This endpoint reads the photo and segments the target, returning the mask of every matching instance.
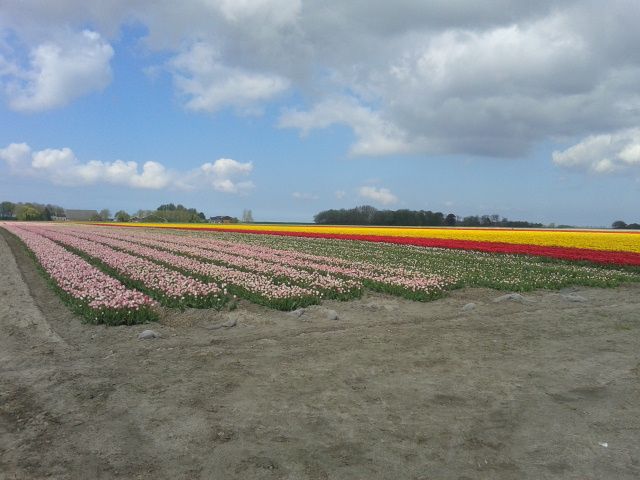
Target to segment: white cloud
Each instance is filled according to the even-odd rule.
[[[553,151],[553,160],[556,165],[563,167],[587,171],[598,174],[620,172],[635,169],[640,173],[640,129],[629,129],[610,134],[592,135],[587,137],[580,142],[563,151]]]
[[[0,159],[4,160],[9,166],[13,173],[18,173],[28,167],[28,165],[31,160],[31,148],[25,143],[13,143],[4,149],[0,149]]]
[[[217,191],[225,193],[246,194],[254,188],[253,182],[249,181],[236,181],[236,177],[245,177],[251,174],[253,170],[253,166],[252,162],[242,163],[232,159],[225,158],[221,158],[212,163],[206,163],[202,165],[195,171],[191,172],[188,177],[187,183],[191,189],[195,185],[210,185]]]
[[[315,200],[319,199],[319,196],[315,194],[306,192],[297,192],[297,191],[292,193],[292,197],[299,200],[306,200],[310,201],[311,200]]]
[[[345,198],[346,194],[347,194],[346,191],[342,190],[339,190],[335,192],[335,195],[336,199],[340,200],[344,198]]]
[[[246,194],[254,188],[254,184],[250,181],[238,182],[234,182],[229,179],[215,179],[211,181],[211,185],[213,186],[214,190],[225,193],[240,194]]]
[[[225,66],[220,60],[217,52],[212,46],[202,42],[198,42],[192,45],[190,49],[176,56],[170,63],[173,72],[175,85],[179,93],[186,98],[186,106],[189,110],[212,112],[228,107],[235,107],[243,112],[253,113],[257,105],[272,98],[286,90],[289,86],[289,81],[281,76],[270,74],[252,72],[238,68]]]
[[[74,153],[68,148],[64,148],[62,149],[47,149],[33,153],[31,165],[34,169],[41,169],[45,170],[50,169],[65,169],[70,167],[77,162]]]
[[[326,128],[334,124],[346,125],[352,128],[356,134],[357,140],[349,152],[354,155],[370,155],[375,156],[410,152],[411,146],[405,141],[405,134],[394,125],[384,120],[381,114],[359,104],[354,98],[344,97],[337,97],[319,102],[310,111],[289,110],[284,112],[279,121],[279,127],[284,128],[299,128],[303,135],[307,135],[312,129]]]
[[[222,193],[245,194],[255,187],[251,180],[235,181],[236,177],[250,175],[253,169],[252,163],[243,163],[230,159],[221,159],[203,164],[199,168],[184,172],[167,169],[163,164],[149,160],[140,166],[137,162],[117,160],[110,162],[93,160],[83,163],[78,160],[72,150],[68,148],[34,151],[25,143],[14,143],[0,150],[0,159],[8,163],[10,174],[40,178],[56,185],[69,186],[108,184],[140,189],[162,189],[166,188],[187,189],[211,188]]]
[[[85,164],[77,164],[70,170],[65,173],[72,178],[76,177],[76,183],[81,184],[93,184],[103,182],[118,185],[123,185],[135,188],[152,189],[160,189],[170,186],[173,180],[173,176],[161,163],[150,161],[145,162],[142,166],[142,170],[140,172],[137,162],[131,161],[125,162],[121,160],[117,160],[113,162],[90,161]]]
[[[389,205],[397,203],[398,199],[389,189],[385,188],[378,188],[371,186],[363,186],[359,188],[358,192],[361,197],[375,202],[384,205]]]
[[[220,0],[219,7],[226,19],[232,22],[241,22],[254,19],[273,25],[285,25],[294,22],[298,16],[302,7],[301,0]]]
[[[66,105],[76,98],[104,89],[110,82],[112,77],[110,61],[114,53],[113,48],[96,32],[85,30],[76,34],[65,34],[55,41],[49,41],[38,45],[31,50],[29,57],[29,67],[24,69],[15,64],[4,80],[10,107],[16,111],[31,112],[47,110]]]
[[[97,2],[24,0],[3,4],[0,32],[0,73],[4,89],[10,87],[13,109],[38,110],[63,105],[80,96],[104,87],[113,50],[103,39],[115,38],[123,25],[139,24],[147,33],[141,44],[153,53],[160,52],[173,58],[160,68],[169,69],[187,109],[209,113],[230,107],[241,114],[256,112],[285,92],[293,91],[300,104],[288,104],[279,126],[299,129],[303,134],[338,123],[354,131],[355,141],[350,150],[353,155],[462,154],[520,157],[542,142],[580,138],[599,132],[611,134],[640,124],[640,48],[640,33],[635,20],[640,17],[640,1],[610,0],[605,9],[597,2],[487,0],[483,2],[400,0],[394,2],[270,0],[149,0]],[[25,66],[3,59],[2,41],[12,47],[16,42],[32,53]],[[91,25],[100,38],[87,38],[86,25]],[[633,150],[619,159],[635,156]]]
[[[206,163],[201,166],[201,169],[206,173],[225,178],[237,175],[245,175],[251,173],[253,169],[253,165],[251,162],[247,163],[243,163],[233,160],[234,159],[221,158],[212,163]]]

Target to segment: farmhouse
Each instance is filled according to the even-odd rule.
[[[209,223],[222,224],[237,223],[235,222],[234,221],[234,217],[228,216],[213,216],[215,217],[210,217],[209,222]]]
[[[98,216],[100,214],[95,210],[79,210],[65,209],[66,216],[68,220],[73,221],[89,221]]]

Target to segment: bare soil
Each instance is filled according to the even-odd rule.
[[[301,317],[244,303],[231,313],[200,310],[166,312],[158,325],[112,327],[84,325],[54,294],[14,239],[0,236],[0,479],[165,479],[640,479],[640,284],[611,289],[570,289],[587,301],[572,301],[560,292],[538,291],[524,295],[525,301],[492,301],[504,293],[482,289],[460,290],[441,300],[423,304],[373,293],[352,302],[330,302],[307,309]],[[148,327],[162,334],[161,339],[137,340],[137,334]],[[238,321],[234,327],[215,328],[232,317]],[[328,320],[327,308],[337,311],[339,320]],[[463,312],[463,305],[474,301],[477,308]]]

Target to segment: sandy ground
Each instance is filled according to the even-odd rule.
[[[234,312],[191,311],[165,314],[161,323],[143,327],[86,326],[57,299],[20,248],[0,237],[0,479],[60,478],[243,479],[640,479],[640,284],[613,289],[572,289],[587,301],[571,301],[559,292],[539,291],[525,295],[525,301],[492,301],[504,293],[479,289],[458,290],[445,299],[425,304],[374,294],[350,303],[328,302],[297,317],[244,303]],[[136,335],[145,328],[154,328],[163,338],[140,341]],[[233,328],[214,328],[232,317],[238,321]],[[326,308],[338,311],[339,320],[326,319]],[[469,301],[478,305],[472,311],[461,310]]]

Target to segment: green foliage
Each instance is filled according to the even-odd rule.
[[[612,228],[617,229],[623,229],[627,228],[627,223],[621,220],[617,220],[612,223]]]
[[[612,228],[617,229],[640,229],[640,224],[636,223],[627,224],[623,221],[622,220],[618,220],[614,222],[613,221]]]
[[[206,218],[203,212],[199,212],[194,208],[187,208],[180,204],[176,206],[172,203],[168,203],[159,206],[157,210],[150,215],[148,215],[141,217],[145,222],[151,222],[186,223],[201,223],[206,222]]]
[[[100,217],[102,221],[108,221],[111,217],[111,213],[109,209],[102,209],[99,213]]]
[[[8,201],[4,201],[0,203],[0,219],[11,219],[15,218],[15,213],[16,205],[13,203]]]
[[[129,214],[126,212],[122,210],[121,210],[115,213],[115,220],[118,222],[129,222],[130,218],[131,218]]]
[[[421,210],[417,211],[408,209],[390,210],[380,210],[368,205],[347,209],[337,210],[333,209],[319,212],[314,218],[315,224],[336,225],[369,225],[392,226],[454,226],[458,225],[465,226],[500,227],[517,228],[538,228],[543,227],[542,223],[533,223],[525,221],[511,221],[498,215],[468,216],[459,221],[455,214],[450,213],[445,216],[442,212],[436,212]]]
[[[54,216],[61,217],[65,217],[64,208],[52,204],[26,203],[15,203],[8,201],[4,201],[0,203],[0,220],[40,221],[46,220],[47,221],[52,220]]]
[[[19,207],[16,215],[18,220],[23,221],[33,221],[44,220],[43,212],[39,211],[35,208],[29,205]]]
[[[445,218],[443,212],[422,211],[414,211],[406,209],[395,210],[377,210],[374,206],[365,205],[350,209],[330,210],[320,212],[314,218],[315,223],[320,224],[347,225],[394,225],[398,226],[402,225],[415,226],[441,226],[445,224]]]
[[[451,213],[445,217],[445,222],[444,222],[446,226],[455,226],[457,222],[457,218],[456,218],[455,214]]]
[[[526,221],[512,221],[505,218],[500,219],[499,215],[486,215],[480,216],[474,215],[476,216],[467,216],[462,219],[462,221],[457,223],[457,225],[468,227],[492,227],[515,228],[541,228],[545,226],[541,223],[534,223]]]

